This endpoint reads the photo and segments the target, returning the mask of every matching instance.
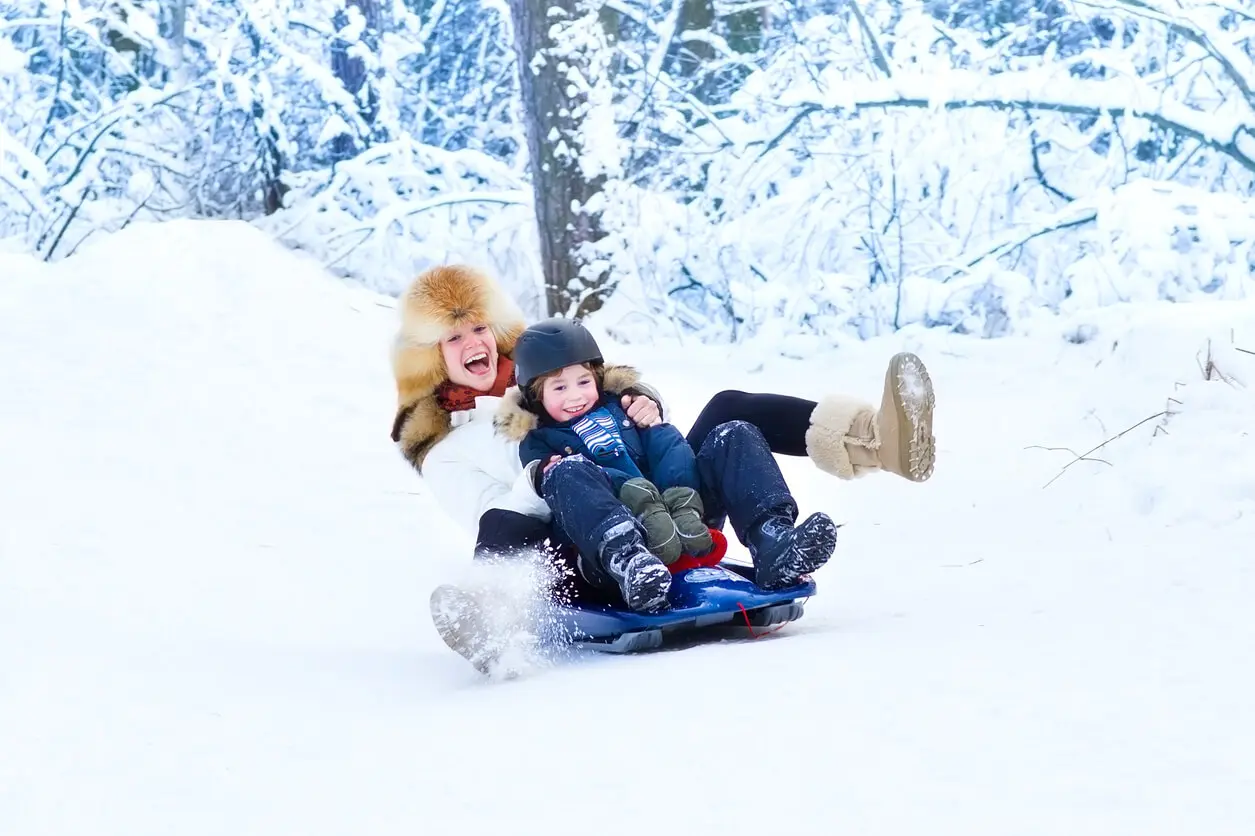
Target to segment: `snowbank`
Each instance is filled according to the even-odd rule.
[[[889,353],[907,347],[926,359],[938,390],[937,474],[923,486],[881,476],[840,484],[800,459],[781,457],[803,513],[823,508],[843,522],[836,560],[821,570],[805,619],[765,639],[627,659],[583,658],[506,685],[487,683],[441,644],[424,612],[429,591],[465,566],[467,537],[451,527],[388,439],[394,401],[386,354],[396,315],[388,299],[344,284],[241,222],[133,226],[21,281],[0,281],[0,671],[0,818],[7,834],[311,834],[433,832],[583,834],[592,820],[606,833],[747,831],[786,826],[803,832],[1020,834],[1246,834],[1255,806],[1247,787],[1254,734],[1244,656],[1255,641],[1255,574],[1249,569],[1255,461],[1249,434],[1252,313],[1249,303],[1111,308],[994,342],[915,327],[886,338],[811,346],[799,360],[750,344],[719,348],[675,340],[646,347],[603,345],[608,357],[637,362],[686,429],[711,393],[726,387],[814,396],[837,389],[876,399]],[[1178,399],[1171,420],[1144,423],[1044,487],[1074,456],[1042,446],[1087,450],[1165,405]],[[754,787],[742,793],[703,789],[731,752]],[[1207,380],[1195,364],[1209,337],[1222,379]],[[792,747],[784,768],[762,768],[762,749]]]
[[[19,281],[31,278],[43,268],[43,264],[31,256],[17,252],[6,252],[0,249],[0,280],[7,281]]]
[[[1191,520],[1217,525],[1244,519],[1249,524],[1255,517],[1255,473],[1251,470],[1255,448],[1250,419],[1255,413],[1255,302],[1198,302],[1183,306],[1159,302],[1093,311],[1069,325],[1074,339],[1088,339],[1077,353],[1094,364],[1093,372],[1079,379],[1072,414],[1083,422],[1056,437],[1055,444],[1064,444],[1081,453],[1103,444],[1092,456],[1096,461],[1075,463],[1057,483],[1069,490],[1115,490],[1131,508],[1156,526],[1171,527]]]

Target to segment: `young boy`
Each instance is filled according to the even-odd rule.
[[[553,363],[579,356],[588,358],[551,369],[535,370],[523,389],[524,406],[539,418],[538,426],[531,430],[520,444],[520,457],[525,468],[532,461],[542,460],[541,477],[563,457],[581,454],[605,472],[615,495],[645,527],[647,548],[669,566],[684,553],[702,557],[714,547],[709,529],[702,521],[704,510],[698,490],[699,478],[695,454],[679,430],[666,423],[638,429],[619,406],[617,396],[604,392],[601,355],[595,341],[583,326],[573,322],[566,340],[569,357],[554,356]]]
[[[836,525],[820,511],[797,523],[799,509],[760,430],[744,421],[728,421],[708,436],[695,457],[685,438],[669,424],[638,429],[617,405],[622,394],[636,394],[629,376],[616,369],[613,382],[593,336],[580,323],[556,317],[527,328],[516,341],[512,356],[518,388],[508,392],[493,423],[501,437],[520,443],[519,457],[554,516],[554,531],[577,549],[579,573],[596,588],[617,588],[630,609],[644,612],[667,607],[671,578],[667,565],[649,550],[641,528],[648,530],[627,506],[652,513],[648,521],[657,527],[651,540],[659,550],[674,524],[683,549],[701,555],[712,547],[703,517],[709,516],[719,529],[728,521],[753,558],[756,584],[765,589],[784,589],[828,562],[836,546]],[[675,498],[658,510],[656,497]],[[705,504],[697,491],[699,477]]]

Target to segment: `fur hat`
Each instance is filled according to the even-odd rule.
[[[393,344],[392,363],[397,388],[398,404],[391,436],[414,467],[420,470],[427,451],[450,431],[450,415],[437,404],[435,392],[449,378],[439,343],[443,336],[458,325],[484,323],[492,328],[500,356],[511,357],[516,341],[526,325],[521,310],[503,289],[485,273],[467,265],[431,267],[416,278],[400,298],[401,324]]]

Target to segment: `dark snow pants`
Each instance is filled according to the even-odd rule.
[[[562,459],[545,474],[542,480],[542,494],[553,513],[554,540],[559,549],[571,548],[577,555],[577,567],[581,576],[591,584],[602,589],[617,589],[617,585],[604,569],[600,553],[603,540],[611,529],[634,528],[643,536],[643,527],[615,494],[609,475],[600,467],[580,454]]]
[[[798,508],[763,433],[754,425],[744,421],[734,420],[719,424],[705,435],[697,456],[703,502],[705,509],[704,520],[710,528],[721,529],[728,521],[742,544],[747,543],[749,534],[769,517],[785,517],[790,524],[796,521]]]
[[[793,523],[799,511],[763,435],[756,427],[741,420],[720,425],[706,436],[696,456],[707,525],[719,530],[728,521],[743,544],[748,541],[749,534],[769,517],[782,517]],[[555,541],[571,545],[579,555],[578,568],[586,580],[599,587],[615,586],[601,566],[600,547],[608,532],[620,526],[631,526],[644,536],[643,528],[613,492],[610,478],[601,468],[581,456],[564,458],[544,476],[541,492],[553,512]]]
[[[743,444],[743,428],[722,440],[721,445],[736,446],[740,451],[717,458],[712,452],[705,457],[710,464],[700,464],[705,443],[717,426],[731,422],[744,422],[755,428],[771,453],[779,455],[806,456],[805,436],[816,402],[784,395],[725,390],[713,396],[698,416],[686,438],[699,460],[707,522],[712,528],[722,529],[729,505],[724,496],[728,489],[711,490],[708,485],[722,486],[726,476],[732,492],[736,492],[738,476],[727,474],[738,467],[725,468],[723,464],[747,453],[753,457],[762,449],[758,443]],[[511,511],[492,509],[481,517],[475,553],[478,558],[508,556],[541,546],[546,546],[556,560],[565,562],[575,569],[576,547],[548,523]],[[777,463],[768,456],[762,456],[755,464],[745,466],[746,474],[755,474],[769,485],[778,481],[779,496],[789,496]],[[731,521],[739,539],[751,524],[739,516]],[[781,507],[795,519],[797,506],[790,500]],[[768,506],[778,500],[767,499]]]

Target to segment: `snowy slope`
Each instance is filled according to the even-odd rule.
[[[245,224],[193,222],[133,227],[52,266],[10,258],[0,265],[0,833],[9,834],[302,834],[752,832],[895,834],[1247,834],[1255,827],[1252,692],[1255,501],[1255,355],[1255,308],[1245,303],[1110,309],[1018,339],[986,342],[927,332],[841,347],[807,361],[764,358],[762,347],[614,346],[663,388],[683,428],[719,387],[809,394],[835,385],[875,395],[884,359],[904,345],[925,357],[938,387],[938,470],[922,487],[879,476],[843,485],[796,459],[783,462],[806,513],[822,507],[847,525],[804,620],[767,639],[622,659],[591,657],[502,684],[483,680],[438,641],[425,612],[429,589],[465,569],[469,536],[450,527],[387,439],[393,404],[386,349],[395,316],[389,301],[339,283]],[[1043,488],[1074,456],[1048,446],[1085,451],[1169,405],[1175,413],[1143,424]],[[1225,380],[1205,381],[1195,356],[1209,341]]]

